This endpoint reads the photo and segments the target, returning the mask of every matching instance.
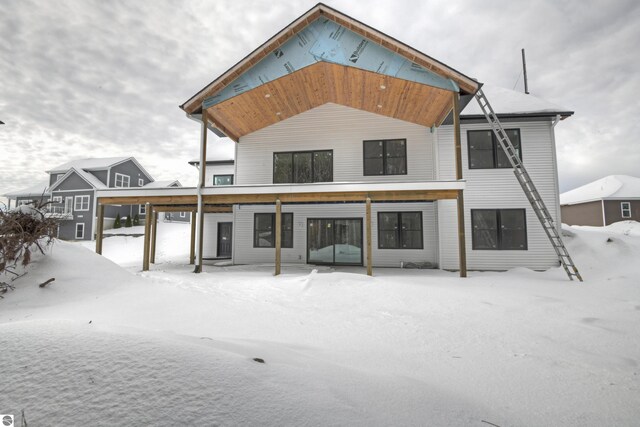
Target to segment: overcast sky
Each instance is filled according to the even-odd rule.
[[[62,1],[4,0],[0,11],[0,120],[7,124],[0,126],[0,194],[46,180],[46,169],[71,159],[89,157],[135,156],[156,179],[178,179],[185,185],[195,185],[197,171],[186,162],[198,156],[199,128],[177,106],[315,4],[311,1],[245,1],[241,0],[175,1]],[[561,192],[609,174],[640,175],[640,131],[637,96],[640,92],[640,3],[636,0],[591,1],[486,1],[423,0],[329,1],[325,3],[396,38],[482,82],[522,90],[520,48],[526,48],[530,92],[576,112],[556,127]],[[216,139],[212,145],[227,150],[231,145]]]

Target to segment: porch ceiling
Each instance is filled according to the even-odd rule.
[[[208,120],[233,140],[238,141],[240,137],[329,102],[338,104],[430,127],[440,125],[451,109],[453,97],[451,91],[347,66],[321,61],[209,107],[206,111]]]

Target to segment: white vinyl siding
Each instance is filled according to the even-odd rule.
[[[502,270],[520,266],[536,269],[546,269],[558,265],[556,254],[530,205],[511,168],[505,169],[469,169],[467,151],[467,130],[489,129],[489,124],[463,124],[461,130],[463,177],[467,183],[464,192],[467,266],[471,270]],[[553,153],[552,129],[550,120],[543,122],[529,122],[503,123],[504,127],[510,129],[520,129],[523,162],[554,219],[558,220],[558,195],[557,182],[554,176],[555,160]],[[470,209],[510,209],[526,208],[526,220],[528,247],[527,251],[485,251],[472,249],[471,216]],[[445,269],[458,269],[457,209],[455,201],[443,200],[437,202],[439,235],[440,235],[440,266]],[[442,126],[437,130],[438,142],[438,180],[455,179],[453,135],[453,126]]]
[[[218,222],[233,222],[233,213],[215,213],[213,214],[204,214],[204,220],[203,231],[204,235],[203,244],[203,258],[217,258],[217,242]],[[235,241],[232,239],[232,249],[235,250]],[[248,244],[252,246],[253,242],[252,239]],[[235,223],[234,226],[234,232],[235,234]],[[252,231],[252,223],[250,229]]]
[[[435,210],[434,203],[372,203],[372,249],[373,265],[377,267],[398,267],[409,262],[427,262],[435,266],[437,255],[437,240]],[[282,213],[293,212],[293,248],[281,248],[282,263],[307,263],[307,218],[362,218],[365,227],[365,204],[350,204],[326,204],[282,205]],[[378,231],[377,222],[378,212],[404,211],[422,211],[424,249],[385,250],[377,248],[377,237]],[[233,263],[238,264],[275,263],[275,248],[253,248],[253,237],[254,212],[275,212],[275,205],[235,205],[234,209],[233,248]],[[366,233],[363,228],[363,257],[365,261]],[[205,225],[205,233],[212,237],[209,232]],[[204,254],[208,253],[205,249]]]
[[[235,171],[235,167],[233,163],[228,165],[206,165],[205,174],[205,186],[213,186],[214,180],[214,175],[234,175]],[[208,146],[209,150],[213,150],[215,147],[215,142]],[[198,178],[199,176],[199,170],[198,172]],[[269,184],[272,181],[268,181]],[[235,184],[235,178],[234,181]]]
[[[271,184],[273,180],[273,153],[286,151],[333,150],[333,182],[397,182],[421,180],[432,180],[434,176],[432,152],[434,137],[429,128],[399,120],[347,107],[329,103],[295,116],[242,137],[237,147],[237,175],[234,182],[239,185],[254,184]],[[363,140],[407,139],[407,175],[364,176],[363,166]]]

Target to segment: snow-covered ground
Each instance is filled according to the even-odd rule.
[[[157,259],[150,272],[141,273],[142,237],[119,236],[104,239],[104,258],[92,253],[93,243],[56,243],[49,256],[39,258],[0,303],[0,413],[18,414],[23,408],[29,425],[317,425],[428,425],[569,426],[637,425],[640,418],[640,223],[624,222],[606,228],[568,227],[566,241],[586,282],[569,282],[560,268],[541,273],[518,268],[505,273],[471,272],[469,279],[459,279],[456,274],[433,270],[374,269],[375,277],[367,277],[361,268],[339,269],[285,266],[282,275],[274,278],[272,266],[207,267],[197,276],[187,264],[189,225],[163,223],[159,225]],[[36,286],[52,276],[57,280],[43,289]]]

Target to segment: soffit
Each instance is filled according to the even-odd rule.
[[[329,102],[346,106],[429,127],[440,125],[452,108],[453,92],[444,89],[342,65],[326,62],[316,63],[207,108],[207,119],[233,140],[238,141],[240,137]]]

